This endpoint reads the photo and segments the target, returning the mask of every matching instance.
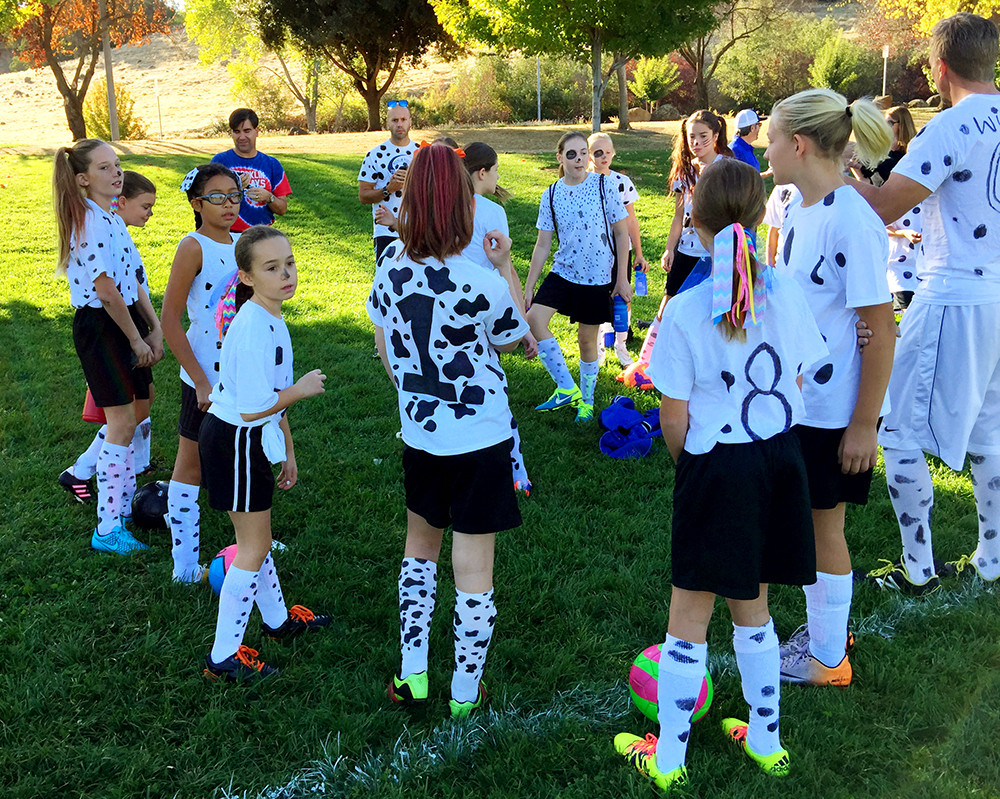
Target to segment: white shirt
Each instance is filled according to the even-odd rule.
[[[390,139],[371,149],[365,156],[357,178],[359,182],[373,183],[375,189],[384,189],[388,184],[392,176],[398,169],[409,166],[413,155],[419,147],[418,143],[411,141],[401,148],[393,144]],[[378,207],[384,201],[380,200],[372,205],[372,214],[374,230],[373,237],[392,236],[397,235],[387,227],[375,222],[375,214]],[[398,218],[400,209],[402,191],[395,191],[384,202],[393,215]]]
[[[683,193],[683,210],[682,231],[677,247],[678,251],[686,255],[698,258],[712,255],[702,245],[692,224],[692,205],[694,185],[688,186],[679,180],[675,180],[671,190]],[[711,163],[715,163],[726,156],[719,152]]]
[[[795,184],[781,184],[774,186],[766,204],[763,222],[771,227],[781,229],[790,202],[801,200],[801,194]]]
[[[71,234],[69,258],[67,265],[67,279],[69,283],[71,304],[74,308],[91,307],[99,308],[102,304],[96,293],[95,280],[103,274],[108,276],[114,282],[126,305],[131,305],[138,299],[138,284],[132,264],[133,257],[138,258],[134,245],[123,220],[118,214],[104,210],[92,200],[85,199],[87,208],[83,228]]]
[[[210,396],[210,413],[230,424],[243,427],[261,426],[280,417],[281,412],[250,422],[244,421],[241,414],[255,414],[269,409],[278,401],[277,393],[293,384],[293,356],[290,335],[284,320],[274,316],[255,302],[247,301],[240,308],[229,327],[222,346],[219,376]]]
[[[626,208],[626,213],[628,213],[628,206],[634,204],[639,198],[637,190],[631,179],[625,175],[610,169],[608,176],[609,179],[613,179],[616,183],[619,194],[622,201]],[[633,249],[631,238],[629,238],[629,251]]]
[[[481,195],[476,195],[475,200],[474,227],[471,241],[462,254],[479,265],[490,270],[495,269],[486,254],[483,244],[484,236],[492,230],[499,230],[509,237],[509,225],[506,213],[501,205]]]
[[[968,95],[954,106],[935,115],[909,144],[907,153],[893,171],[913,180],[933,192],[922,204],[923,238],[917,275],[920,281],[917,294],[921,301],[941,305],[975,305],[1000,301],[1000,95]]]
[[[553,260],[551,272],[579,285],[605,285],[610,283],[615,255],[611,238],[611,225],[628,217],[616,181],[588,171],[585,179],[579,184],[570,187],[562,178],[542,192],[536,226],[540,230],[555,231],[558,238],[558,248]],[[604,189],[603,216],[600,189],[602,184]],[[554,206],[556,221],[551,217]]]
[[[805,373],[803,391],[807,426],[830,429],[847,427],[857,399],[861,367],[861,357],[856,341],[857,308],[882,304],[892,301],[886,277],[888,238],[884,225],[868,203],[851,187],[843,185],[809,207],[802,207],[801,198],[789,204],[783,229],[785,241],[779,251],[779,270],[792,275],[803,289],[831,356]]]
[[[430,259],[422,266],[402,254],[398,259],[380,258],[366,308],[373,323],[384,331],[387,354],[397,392],[403,439],[408,446],[436,455],[451,455],[472,452],[511,439],[511,417],[507,397],[507,381],[494,348],[520,340],[529,327],[513,303],[507,282],[495,271],[483,269],[462,255],[452,256],[441,262]]]
[[[919,257],[919,244],[914,244],[904,237],[889,235],[890,252],[887,267],[887,278],[891,292],[915,291],[918,284],[917,274]],[[892,228],[921,232],[922,208],[918,206],[909,211],[893,223]]]
[[[803,399],[795,380],[803,371],[827,355],[827,350],[801,288],[789,276],[772,273],[772,284],[767,294],[767,305],[762,324],[748,327],[746,341],[728,340],[721,329],[712,322],[712,287],[710,279],[673,298],[666,307],[662,325],[654,346],[647,373],[658,390],[669,398],[688,401],[689,426],[683,449],[694,455],[709,452],[717,443],[736,444],[770,438],[801,422],[805,415]]]

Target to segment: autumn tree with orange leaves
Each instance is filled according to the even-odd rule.
[[[0,34],[17,47],[19,57],[34,67],[48,66],[52,71],[63,100],[68,124],[74,140],[86,138],[83,105],[100,57],[105,24],[113,47],[144,41],[152,33],[167,31],[174,12],[161,0],[107,0],[107,20],[102,20],[97,0],[44,0],[27,4],[16,0],[1,0],[0,5],[0,20],[8,19],[6,12],[15,7],[20,16],[16,23]]]

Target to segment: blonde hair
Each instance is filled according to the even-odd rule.
[[[891,130],[882,113],[868,98],[859,99],[849,104],[842,95],[829,89],[810,89],[796,94],[774,105],[770,123],[789,139],[797,134],[810,138],[822,156],[835,161],[841,158],[852,132],[857,145],[856,154],[859,161],[872,169],[885,159],[894,141]]]
[[[597,142],[607,142],[612,155],[615,154],[615,151],[613,143],[609,135],[603,132],[594,132],[587,138],[588,150],[592,152]],[[592,159],[588,162],[588,171],[594,171],[594,165]]]
[[[69,259],[71,237],[83,229],[87,210],[86,193],[76,180],[76,175],[84,173],[88,170],[95,150],[102,146],[107,146],[105,141],[98,139],[84,139],[77,142],[70,148],[60,147],[55,155],[53,177],[53,204],[56,218],[58,238],[58,257],[56,269],[56,275],[60,277],[65,276]]]
[[[887,119],[897,122],[899,126],[895,134],[896,138],[895,144],[905,152],[907,150],[909,142],[916,136],[916,128],[911,114],[907,106],[899,105],[891,108],[886,112]]]

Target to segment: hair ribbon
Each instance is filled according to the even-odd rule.
[[[464,159],[466,155],[465,151],[459,147],[454,147],[456,148],[451,148],[459,157]],[[421,149],[432,146],[433,143],[422,140],[419,144],[417,149]]]
[[[737,222],[718,231],[714,238],[712,272],[712,323],[718,323],[727,316],[735,327],[740,327],[740,319],[742,315],[744,328],[762,323],[766,309],[766,291],[771,278],[767,269],[758,264],[758,273],[754,280],[751,263],[755,256],[755,248],[750,233]]]

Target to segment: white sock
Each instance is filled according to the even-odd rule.
[[[235,654],[242,643],[249,615],[253,608],[257,590],[258,573],[231,566],[226,573],[220,592],[218,616],[214,641],[210,656],[213,662],[218,664]]]
[[[436,600],[437,564],[429,560],[411,557],[405,557],[402,562],[398,582],[398,597],[399,601],[401,664],[400,675],[401,679],[426,671],[428,667],[429,633]]]
[[[934,497],[933,485],[924,453],[919,450],[908,450],[883,449],[888,490],[899,525],[903,551],[903,561],[912,582],[919,585],[924,584],[935,575],[930,520]]]
[[[673,637],[668,634],[663,645],[660,659],[657,692],[659,735],[656,751],[656,766],[664,774],[684,765],[693,712],[704,680],[707,660],[707,643],[697,644]]]
[[[844,659],[850,611],[853,593],[853,577],[851,573],[843,575],[818,572],[816,583],[802,587],[806,596],[810,654],[826,666],[835,667]]]
[[[594,403],[594,397],[598,373],[599,373],[599,364],[597,360],[589,362],[580,360],[580,387],[583,397],[584,402],[591,405]]]
[[[288,610],[282,594],[280,583],[272,556],[268,553],[260,568],[257,592],[255,600],[264,624],[273,629],[280,627],[288,619]]]
[[[762,627],[741,627],[734,624],[733,643],[741,679],[744,698],[750,709],[746,742],[750,749],[759,755],[767,756],[779,751],[781,747],[779,736],[779,700],[780,696],[779,675],[780,671],[779,642],[774,630],[771,619]]]
[[[622,366],[627,366],[634,362],[627,348],[627,343],[628,331],[623,331],[615,333],[615,352]]]
[[[105,439],[99,455],[97,476],[98,500],[97,514],[98,518],[97,533],[102,536],[111,533],[120,523],[122,497],[128,451],[128,447],[109,443]]]
[[[993,580],[1000,576],[1000,509],[1000,456],[970,454],[973,486],[979,521],[979,537],[977,549],[973,555],[974,562],[981,576],[987,580]]]
[[[127,450],[124,475],[122,486],[121,515],[131,517],[132,513],[132,500],[136,490],[136,475],[134,451],[131,443]]]
[[[135,453],[135,469],[137,474],[143,472],[149,467],[150,463],[151,421],[149,417],[140,422],[136,427],[132,442]]]
[[[199,561],[200,537],[200,509],[198,503],[199,486],[179,482],[171,479],[168,489],[168,507],[167,520],[172,542],[173,578],[177,580],[190,581],[194,572],[200,573]]]
[[[458,702],[475,702],[478,698],[481,678],[496,619],[493,588],[483,593],[466,593],[456,589],[456,601],[454,618],[455,662],[451,685],[451,698]]]
[[[538,354],[543,365],[559,389],[571,391],[575,386],[559,344],[556,339],[554,337],[538,341]]]
[[[531,485],[527,474],[521,447],[521,443],[518,426],[512,415],[511,418],[511,432],[513,443],[511,454],[512,477],[516,488],[527,489]]]
[[[107,424],[101,426],[89,446],[76,460],[70,470],[75,477],[85,481],[95,476],[97,472],[97,465],[100,452],[106,437]]]

